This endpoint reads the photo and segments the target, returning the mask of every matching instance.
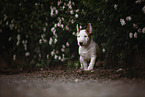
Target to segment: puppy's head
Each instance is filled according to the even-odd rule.
[[[87,29],[83,30],[80,30],[77,23],[77,37],[78,45],[81,46],[85,46],[89,43],[90,37],[91,39],[92,27],[90,23],[89,22]]]

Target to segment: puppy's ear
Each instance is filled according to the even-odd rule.
[[[86,30],[90,35],[92,32],[92,27],[90,23],[89,23]]]
[[[81,32],[80,31],[80,29],[77,23],[77,33]]]

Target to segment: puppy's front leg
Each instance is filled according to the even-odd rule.
[[[81,69],[87,70],[87,61],[83,58],[85,57],[80,56]]]
[[[92,56],[94,57],[91,57],[91,60],[87,70],[93,70],[94,65],[96,61],[96,56]]]

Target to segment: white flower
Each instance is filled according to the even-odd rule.
[[[44,38],[45,36],[45,34],[43,34],[42,33],[41,38]]]
[[[126,24],[125,20],[121,18],[120,21],[121,25],[124,26]]]
[[[7,17],[5,13],[4,16],[4,21],[6,21]]]
[[[75,32],[73,32],[72,35],[75,35]]]
[[[102,50],[102,51],[104,54],[106,50],[105,49],[104,47]]]
[[[138,27],[134,22],[133,25],[134,28],[138,28]]]
[[[78,18],[78,14],[76,14],[75,17]]]
[[[61,20],[64,21],[64,18],[62,16]]]
[[[56,44],[58,40],[55,38],[54,40],[54,44]]]
[[[53,15],[54,10],[53,10],[52,6],[50,7],[51,11],[50,15],[53,16],[54,14]]]
[[[49,45],[52,45],[53,40],[54,39],[50,38],[49,43]]]
[[[123,70],[122,68],[121,68],[116,71],[119,72]]]
[[[137,32],[134,33],[134,38],[137,38]]]
[[[57,59],[59,57],[56,55],[55,54],[54,59]]]
[[[64,59],[64,58],[62,58],[61,60],[63,63]]]
[[[18,40],[16,44],[18,46],[20,42],[21,36],[20,38],[20,34],[17,35],[17,40]]]
[[[45,26],[48,26],[48,23],[46,21]]]
[[[24,46],[25,52],[27,49],[27,45],[25,43]]]
[[[142,9],[142,10],[145,15],[145,5]]]
[[[60,53],[58,52],[60,51],[56,50],[56,54]]]
[[[63,48],[65,48],[65,45],[62,45]]]
[[[46,32],[46,28],[43,28],[43,31]]]
[[[65,61],[65,58],[63,53],[62,56],[61,60],[62,62]]]
[[[70,14],[74,14],[73,9],[72,11],[71,9]]]
[[[66,50],[63,48],[61,48],[61,51],[64,52]]]
[[[17,40],[20,40],[20,34],[17,35]]]
[[[8,25],[9,24],[7,20],[6,25]]]
[[[54,49],[51,53],[51,54],[53,57],[55,53]]]
[[[65,29],[68,30],[69,30],[69,28],[66,24]]]
[[[145,26],[142,30],[142,33],[145,33]]]
[[[54,24],[55,29],[58,25],[56,24]],[[51,32],[53,30],[52,28]]]
[[[63,59],[65,55],[63,53],[62,55]]]
[[[69,5],[69,9],[72,9],[72,7],[73,6]]]
[[[44,43],[48,42],[47,41],[47,40],[43,38]]]
[[[58,7],[61,3],[61,0],[59,1],[58,2]]]
[[[70,0],[69,3],[66,5],[70,8],[68,9],[72,9],[71,2]]]
[[[126,19],[126,21],[131,21],[132,20],[131,16],[127,16]]]
[[[138,4],[139,4],[145,0],[136,0],[135,3]]]
[[[16,55],[14,53],[13,58],[13,60],[16,60]]]
[[[58,10],[56,8],[55,13],[56,14],[58,14]]]
[[[58,59],[61,60],[61,56],[59,56]]]
[[[140,28],[137,30],[137,31],[141,33],[142,32]]]
[[[115,11],[116,10],[117,10],[118,5],[116,3],[114,6]]]
[[[63,6],[63,9],[65,9],[65,6]]]
[[[35,3],[35,6],[39,5],[37,4],[39,3]],[[22,3],[18,4],[21,5],[21,4]]]
[[[72,5],[75,5],[74,1],[73,3],[72,1]]]
[[[25,40],[22,40],[22,43],[25,44]]]
[[[51,31],[54,32],[55,30],[54,26],[53,28],[52,26]]]
[[[72,20],[70,20],[73,25],[74,21],[73,18]]]
[[[27,42],[29,41],[25,40],[22,40],[22,41],[25,51],[27,50]],[[40,44],[40,39],[39,42]]]
[[[11,41],[12,39],[12,37],[8,37],[10,38],[7,40]]]
[[[64,26],[65,25],[61,24],[61,28],[64,28]]]
[[[57,11],[56,7],[54,7],[50,6],[51,11],[50,14],[52,16],[54,16],[54,10],[56,15],[57,13],[58,15],[58,9]]]
[[[14,27],[14,24],[10,24],[9,26],[11,31]]]
[[[133,38],[133,33],[130,32],[129,35],[130,38]]]
[[[66,46],[69,47],[69,43],[67,41]]]
[[[39,52],[39,56],[41,59],[41,54]]]
[[[79,12],[79,9],[77,9],[76,12]]]
[[[42,44],[42,39],[40,39],[39,42],[39,44]]]
[[[47,57],[48,60],[49,58],[49,54],[48,53],[46,57]]]
[[[61,26],[61,22],[58,22],[57,26],[58,25],[59,28]]]
[[[31,53],[27,52],[26,51],[25,56],[29,56],[30,54]]]

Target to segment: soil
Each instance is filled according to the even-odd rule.
[[[27,72],[23,72],[12,74],[0,74],[0,97],[145,97],[145,80],[141,79],[129,79],[124,76],[124,70],[120,69],[106,69],[100,68],[96,69],[92,72],[85,72],[78,70],[71,70],[61,69],[55,68],[57,69],[49,69],[45,70],[41,69],[40,71]]]

